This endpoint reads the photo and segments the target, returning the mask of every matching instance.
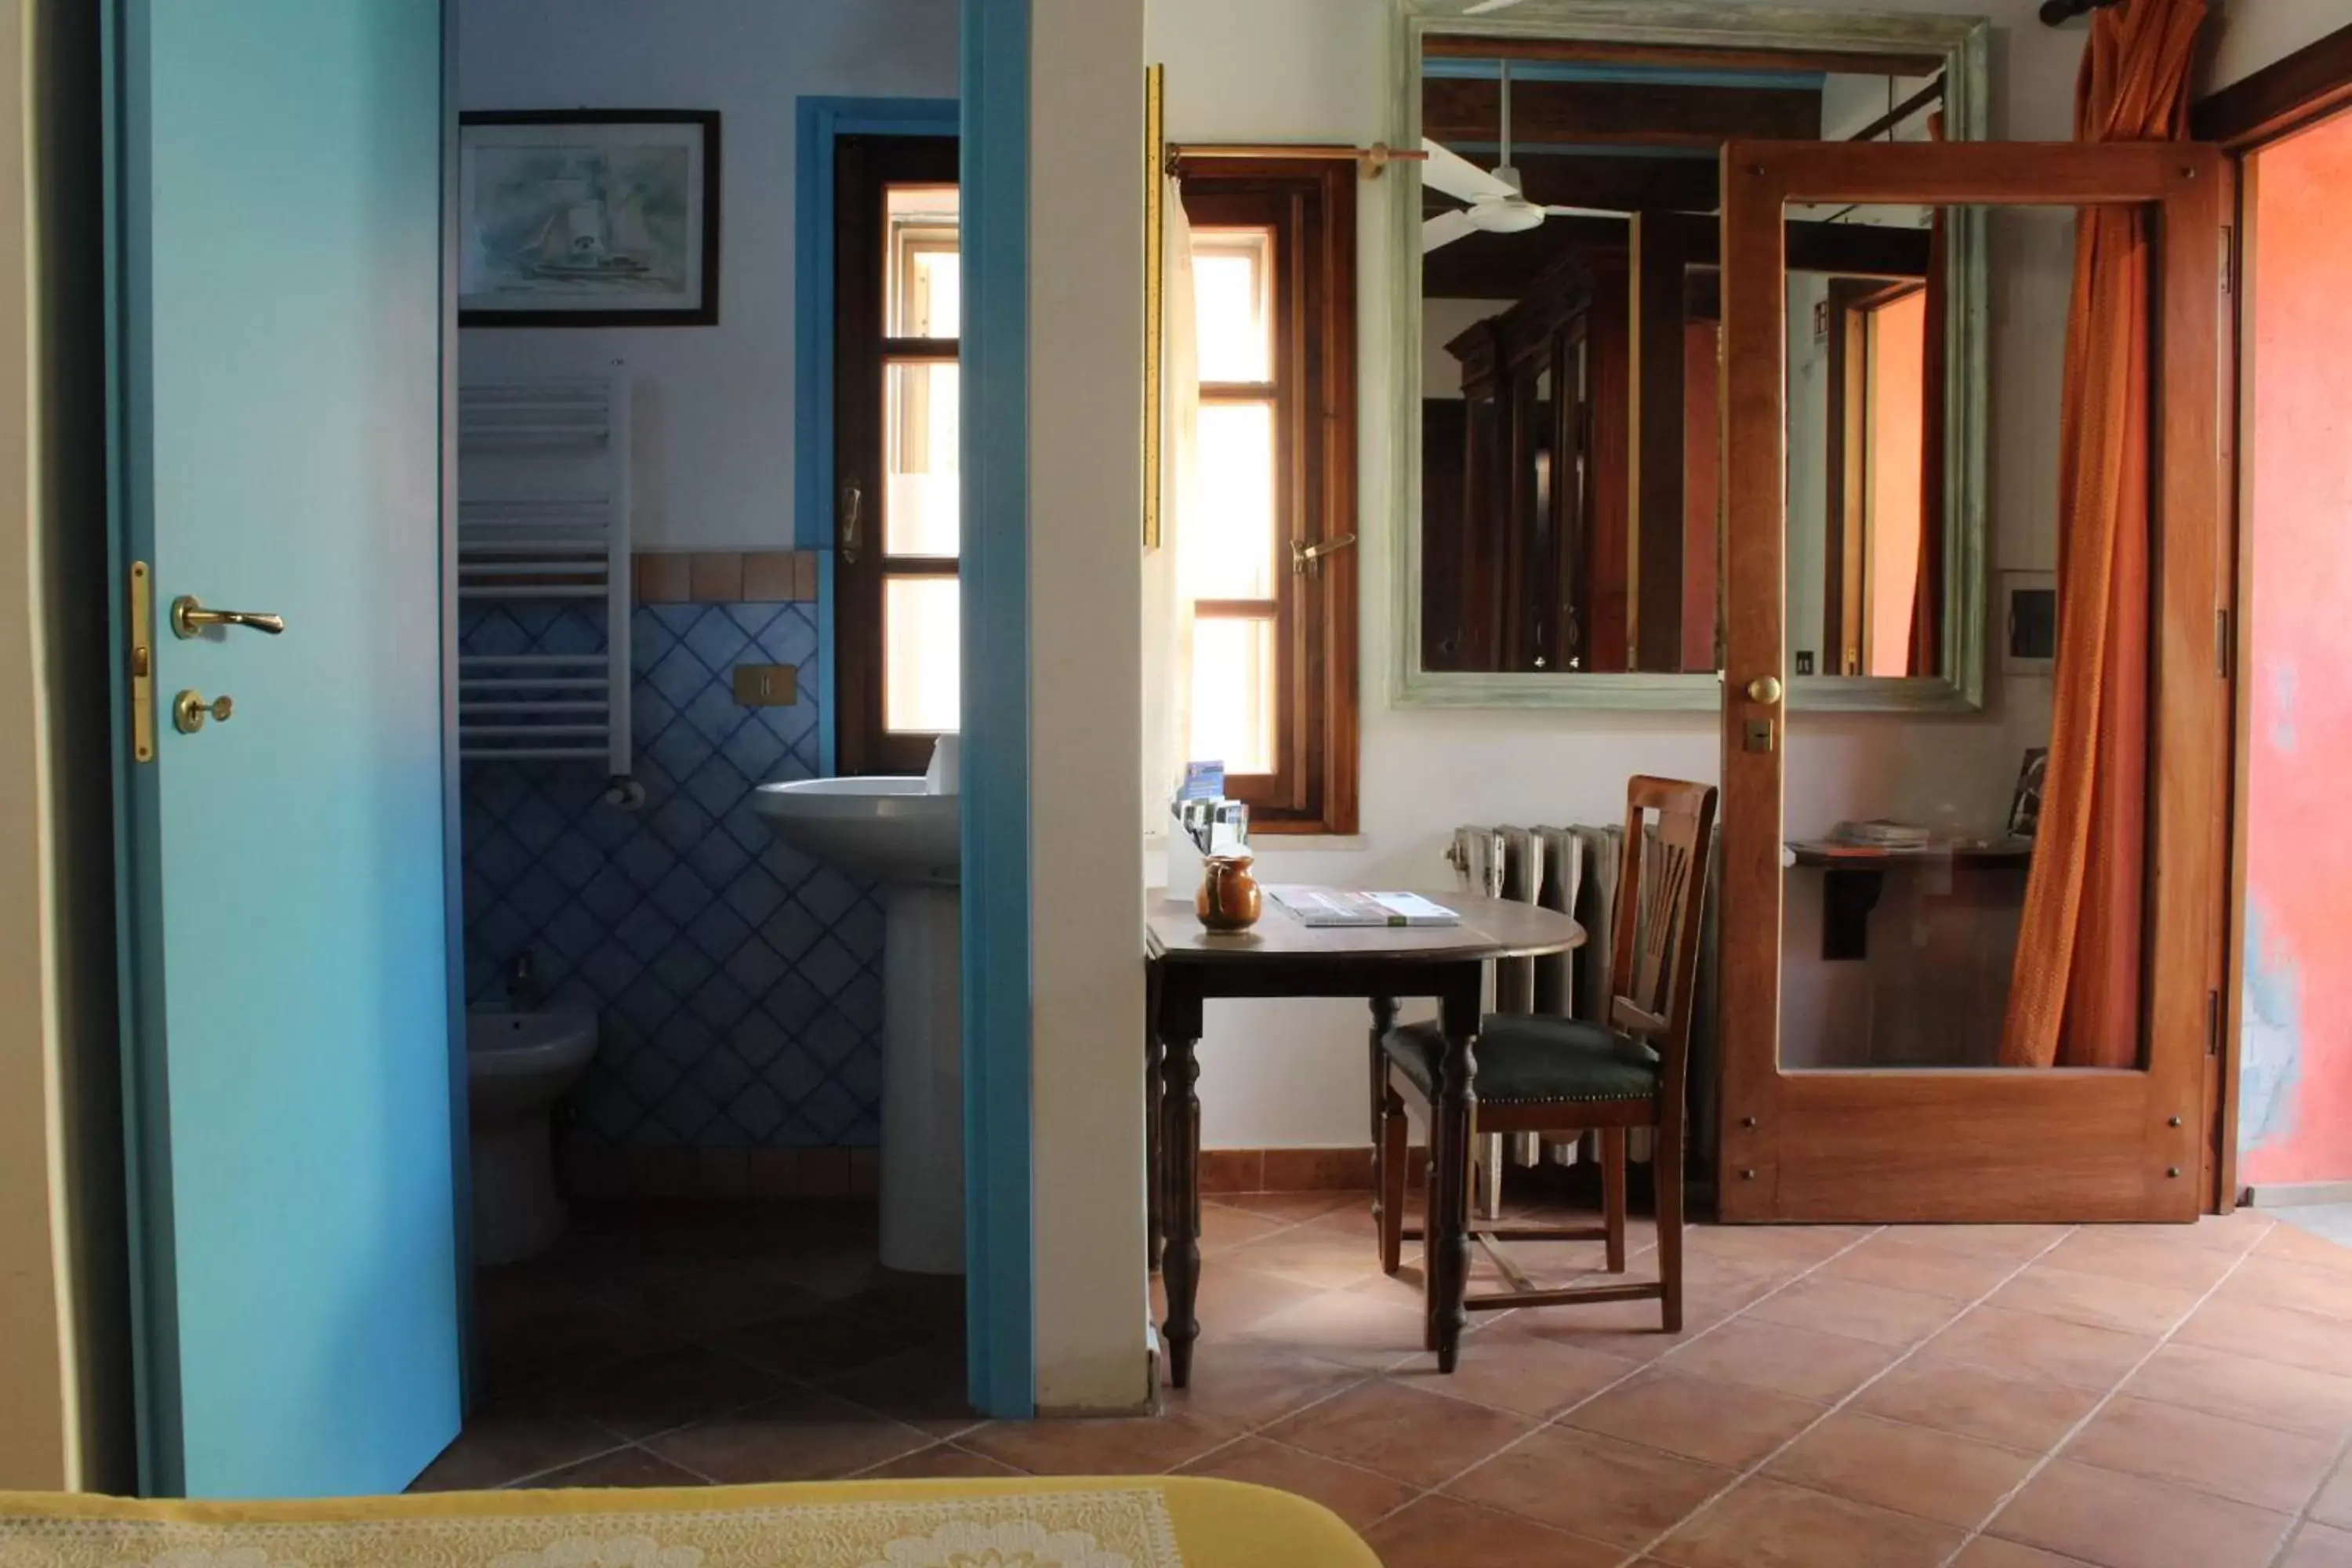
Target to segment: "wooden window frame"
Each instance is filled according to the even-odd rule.
[[[1271,384],[1202,385],[1202,402],[1273,397],[1276,411],[1276,595],[1271,601],[1200,603],[1196,615],[1272,620],[1276,626],[1276,770],[1267,773],[1227,776],[1228,794],[1250,805],[1253,833],[1260,835],[1352,835],[1359,822],[1358,467],[1355,168],[1353,162],[1288,159],[1221,159],[1183,164],[1181,184],[1187,217],[1197,229],[1265,228],[1273,234],[1274,364]],[[1293,566],[1297,551],[1324,548],[1303,570]]]
[[[936,734],[890,731],[886,727],[885,583],[889,576],[958,576],[961,557],[890,557],[885,554],[887,455],[883,401],[890,363],[955,362],[960,356],[960,340],[887,337],[891,302],[885,286],[888,243],[887,192],[894,185],[956,185],[960,177],[955,136],[852,135],[835,142],[835,527],[834,637],[836,764],[842,774],[914,774],[925,772]]]

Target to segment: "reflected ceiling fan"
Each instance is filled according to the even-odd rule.
[[[1423,184],[1469,205],[1464,208],[1436,215],[1423,220],[1423,248],[1424,254],[1475,232],[1517,233],[1538,227],[1548,215],[1624,218],[1632,216],[1625,210],[1531,203],[1524,195],[1520,173],[1512,163],[1510,64],[1507,58],[1500,62],[1500,160],[1491,173],[1424,136],[1422,145],[1427,156],[1423,170]]]

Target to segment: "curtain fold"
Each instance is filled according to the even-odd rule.
[[[1921,486],[1917,562],[1913,598],[1906,673],[1915,677],[1936,675],[1940,671],[1943,631],[1946,493],[1946,423],[1948,352],[1948,253],[1947,208],[1937,205],[1931,216],[1923,316]],[[1930,115],[1927,130],[1931,142],[1945,140],[1941,111]]]
[[[2060,631],[2043,807],[2015,957],[2000,1060],[2010,1066],[2135,1067],[2139,1058],[2147,816],[2151,563],[2150,395],[2152,237],[2147,215],[2132,209],[2098,206],[2079,216],[2061,416],[2057,528]],[[2179,141],[2186,134],[2189,71],[2205,0],[2129,0],[2095,13],[2077,85],[2077,142]]]
[[[1167,831],[1169,800],[1189,753],[1189,695],[1193,618],[1181,560],[1190,529],[1186,510],[1200,495],[1197,431],[1200,400],[1191,228],[1183,207],[1181,181],[1169,175],[1164,184],[1161,374],[1160,545],[1144,556],[1142,627],[1143,817],[1146,835]]]

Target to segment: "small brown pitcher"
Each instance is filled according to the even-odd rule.
[[[1204,860],[1203,879],[1196,898],[1196,912],[1203,927],[1210,931],[1229,932],[1244,931],[1256,923],[1262,911],[1261,890],[1251,871],[1251,855],[1212,856]]]

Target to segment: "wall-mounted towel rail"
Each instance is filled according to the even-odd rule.
[[[631,775],[629,402],[626,374],[618,368],[605,377],[485,382],[461,386],[459,396],[460,489],[457,576],[460,600],[542,606],[572,603],[583,625],[566,627],[589,646],[575,652],[461,653],[458,698],[460,757],[468,760],[602,763],[613,780],[608,800],[633,807],[644,794]]]

